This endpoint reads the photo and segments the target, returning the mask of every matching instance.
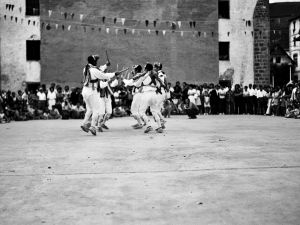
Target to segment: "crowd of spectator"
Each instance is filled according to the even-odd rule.
[[[283,87],[261,86],[249,84],[249,86],[234,85],[233,88],[230,84],[226,87],[221,85],[208,84],[198,85],[188,84],[184,81],[181,87],[180,82],[176,82],[175,87],[168,83],[168,90],[166,99],[162,112],[165,117],[170,117],[172,115],[188,115],[190,119],[195,119],[197,115],[211,115],[240,114],[261,115],[284,116],[287,118],[300,118],[299,114],[300,92],[300,83],[292,84]],[[59,85],[52,83],[48,89],[43,83],[37,90],[27,90],[15,92],[7,91],[2,90],[0,96],[0,122],[3,123],[12,121],[24,121],[36,119],[83,119],[85,112],[85,105],[81,93],[81,88],[70,88],[66,86],[63,88]],[[114,88],[114,95],[112,96],[113,116],[117,117],[130,116],[130,107],[133,98],[132,93],[132,88],[121,85]],[[151,115],[150,109],[146,114]]]

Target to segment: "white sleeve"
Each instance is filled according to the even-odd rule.
[[[133,86],[134,84],[134,83],[133,79],[127,80],[128,79],[124,79],[123,81],[126,87],[127,86]]]
[[[100,81],[100,88],[102,89],[108,86],[108,82]]]
[[[107,65],[105,64],[99,67],[99,69],[103,72],[107,69]]]
[[[91,75],[92,75],[99,79],[109,79],[115,76],[115,73],[104,73],[98,69],[94,68],[90,68],[90,71]]]
[[[141,86],[141,85],[143,82],[148,76],[149,75],[146,75],[137,80],[134,84],[134,86],[138,87]]]
[[[110,85],[110,87],[114,88],[115,87],[117,86],[119,82],[118,81],[117,79],[113,81]]]

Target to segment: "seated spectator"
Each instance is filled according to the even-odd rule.
[[[68,100],[66,98],[62,104],[62,119],[69,119],[71,116],[72,107]]]
[[[9,123],[10,121],[10,120],[4,113],[3,109],[0,109],[0,123]]]
[[[78,102],[77,105],[74,107],[72,107],[72,119],[83,119],[85,115],[85,110]]]
[[[190,119],[194,119],[198,118],[195,116],[198,115],[199,111],[198,107],[191,101],[188,99],[186,99],[186,106],[185,111],[189,118]]]
[[[126,111],[120,106],[113,109],[113,115],[116,117],[123,117],[127,115]]]
[[[294,118],[294,113],[293,106],[292,105],[288,105],[286,111],[285,118]]]
[[[48,119],[60,119],[61,117],[61,115],[60,115],[58,110],[56,109],[54,105],[53,105],[51,110],[49,112]]]
[[[28,121],[28,119],[24,114],[23,116],[20,112],[20,110],[15,110],[14,113],[13,117],[14,121]]]
[[[79,102],[80,93],[78,92],[80,91],[79,88],[72,88],[71,99],[70,101],[72,105],[72,107],[75,107]]]

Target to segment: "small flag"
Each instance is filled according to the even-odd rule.
[[[82,22],[83,18],[83,14],[80,14],[80,19]]]
[[[183,31],[181,31],[181,35],[183,38]]]
[[[58,24],[55,24],[56,30],[58,29]]]
[[[149,21],[147,20],[145,20],[146,27],[148,27]]]
[[[134,36],[135,30],[135,29],[132,29],[132,33]]]
[[[166,30],[163,30],[163,35],[167,34],[166,33]]]
[[[122,25],[124,26],[125,20],[125,18],[121,18]]]
[[[178,23],[179,28],[181,28],[181,21],[176,22]]]
[[[117,18],[114,18],[114,24],[116,24],[117,20]]]
[[[245,30],[245,36],[247,34]]]
[[[69,25],[68,28],[69,32],[71,28],[71,25]]]
[[[109,28],[106,28],[107,35],[109,32]]]
[[[49,17],[51,17],[52,13],[52,10],[49,10],[48,13],[49,13]]]

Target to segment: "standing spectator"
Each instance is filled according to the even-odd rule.
[[[272,113],[272,105],[273,99],[272,94],[273,96],[273,91],[272,89],[268,87],[267,89],[266,87],[265,94],[265,98],[267,103],[266,106],[266,110],[265,115],[271,115]]]
[[[211,83],[209,86],[209,92],[208,92],[210,97],[210,101],[211,113],[212,115],[216,115],[217,114],[218,104],[218,94],[214,86],[215,85]]]
[[[171,83],[168,83],[168,90],[167,95],[167,99],[170,100],[173,98],[174,89],[171,85]]]
[[[260,115],[264,115],[266,111],[265,104],[264,98],[265,99],[266,93],[263,89],[263,86],[261,85],[260,84],[259,89],[257,92],[257,114]]]
[[[249,91],[247,86],[245,86],[243,92],[243,110],[244,114],[251,114],[249,113],[250,109],[250,91]]]
[[[181,82],[177,81],[175,87],[174,85],[174,89],[173,96],[174,96],[173,101],[176,107],[177,110],[180,101],[178,100],[181,99],[182,93],[182,88],[180,87],[180,83]]]
[[[235,102],[235,96],[233,91],[232,90],[231,86],[228,86],[228,91],[226,93],[226,102],[227,114],[234,114]]]
[[[80,93],[79,92],[79,88],[72,88],[71,99],[71,103],[74,108],[79,102],[79,97]]]
[[[188,94],[189,86],[186,82],[183,82],[182,96],[182,100],[185,104],[187,97],[188,99]]]
[[[218,90],[219,96],[219,115],[225,115],[226,107],[226,89],[225,91],[224,86],[221,85],[221,87],[219,91]]]
[[[210,97],[207,90],[206,92],[205,90],[204,95],[204,113],[205,111],[204,115],[208,115],[210,112],[210,106],[211,108],[210,101]]]
[[[23,102],[26,104],[28,104],[28,101],[29,95],[27,87],[22,95],[22,97],[21,97]]]
[[[47,98],[48,91],[45,84],[41,84],[43,85],[41,86],[44,93],[45,93],[45,94]]]
[[[191,102],[195,104],[196,102],[195,96],[196,94],[196,90],[193,85],[189,85],[188,94],[188,98]]]
[[[54,92],[54,88],[55,87],[51,86],[48,93],[47,97],[48,101],[48,109],[51,110],[52,110],[52,106],[55,106],[56,102],[56,93]]]
[[[165,100],[163,105],[163,109],[162,114],[164,117],[164,118],[168,117],[169,119],[172,111],[172,101],[168,100]]]
[[[279,87],[275,87],[274,92],[272,95],[273,100],[272,101],[272,110],[273,116],[279,116],[280,114],[280,103],[281,91]]]
[[[72,92],[69,90],[69,86],[65,86],[63,93],[64,97],[64,99],[68,99],[69,102],[71,95]]]
[[[294,106],[298,104],[297,94],[297,90],[299,93],[299,87],[300,83],[296,83],[294,88],[293,89],[291,94],[291,98],[290,100],[293,106],[296,107]]]
[[[202,96],[200,89],[200,88],[198,85],[196,88],[196,97],[195,95],[196,99],[196,105],[198,109],[199,114],[203,114],[202,109],[201,94]]]
[[[243,108],[242,110],[243,102],[243,94],[239,84],[236,84],[235,87],[234,91],[235,99],[235,114],[243,114]]]
[[[44,111],[45,111],[46,105],[46,99],[47,101],[46,96],[46,95],[43,90],[43,88],[40,88],[37,94],[38,100],[38,109]]]

